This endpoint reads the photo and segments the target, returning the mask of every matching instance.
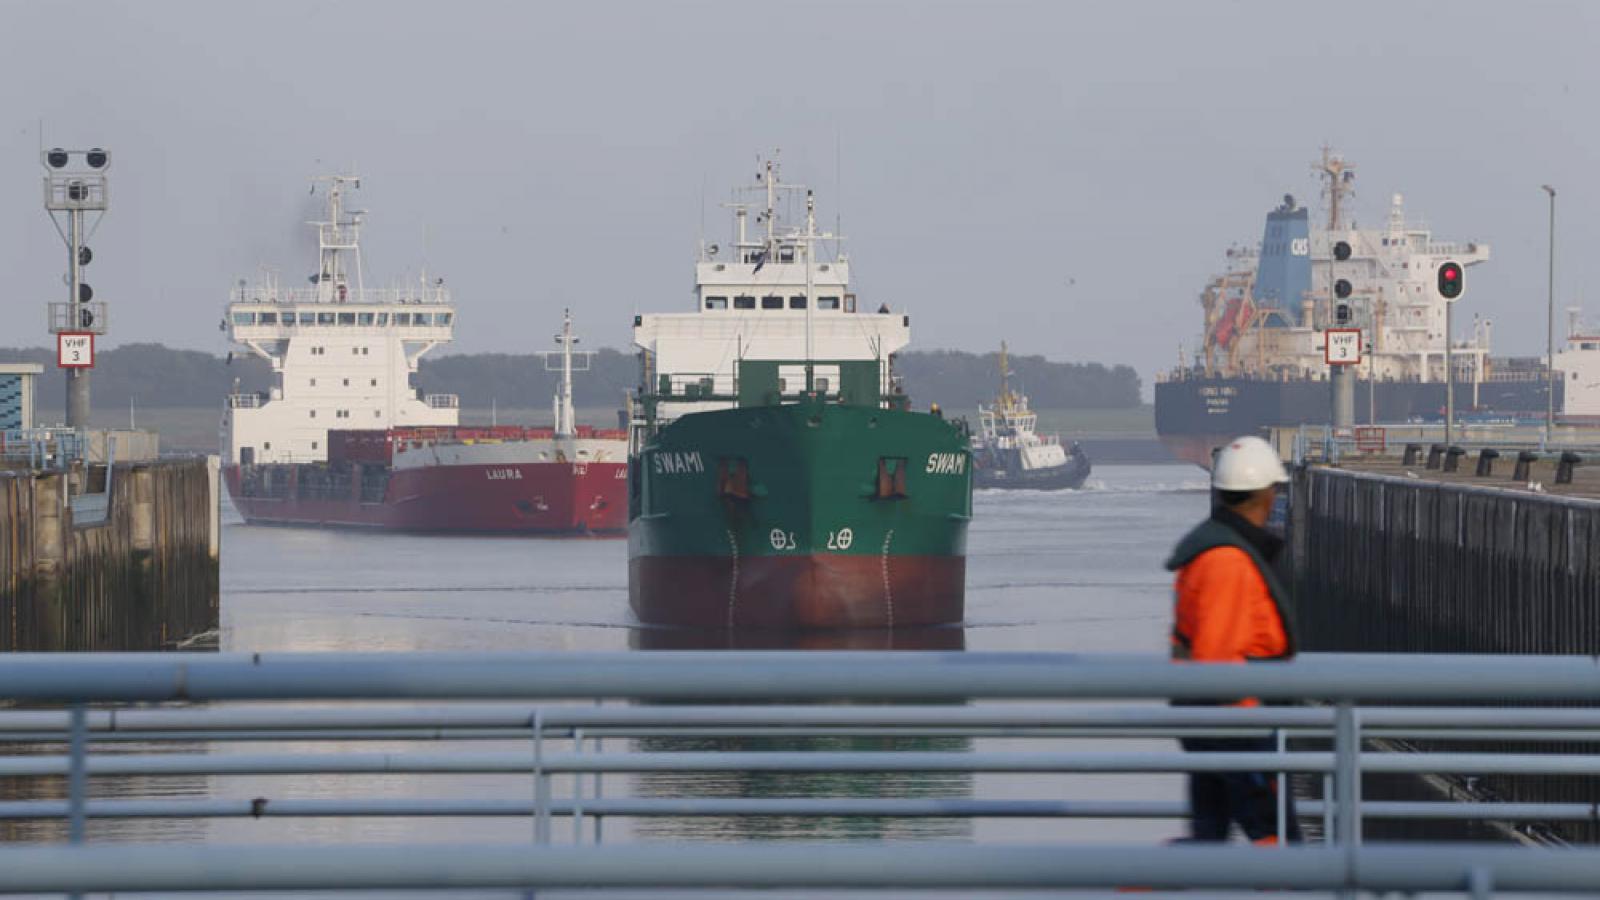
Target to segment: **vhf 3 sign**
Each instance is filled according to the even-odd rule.
[[[1328,329],[1325,333],[1325,362],[1329,365],[1355,365],[1361,362],[1362,345],[1360,329]]]
[[[57,334],[58,342],[58,356],[57,365],[61,368],[92,368],[94,364],[94,334],[86,332],[62,332]]]

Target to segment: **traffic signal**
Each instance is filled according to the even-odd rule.
[[[1340,299],[1346,299],[1351,295],[1353,288],[1350,282],[1344,279],[1340,279],[1335,282],[1334,289],[1335,295]]]
[[[1352,253],[1350,243],[1340,240],[1333,245],[1333,256],[1336,261],[1347,261],[1350,257]]]
[[[86,245],[80,245],[78,252],[78,262],[80,266],[86,266],[92,261],[93,255],[91,249]]]
[[[87,303],[91,301],[93,297],[93,289],[87,282],[80,282],[78,285],[78,302],[83,303]]]
[[[79,327],[83,329],[89,329],[93,327],[95,320],[94,312],[88,308],[80,308],[79,313]]]
[[[1437,271],[1437,286],[1440,296],[1449,301],[1454,301],[1460,297],[1464,289],[1464,269],[1459,263],[1452,261],[1446,261],[1440,265]]]
[[[1336,305],[1335,312],[1336,320],[1337,324],[1342,325],[1348,324],[1351,319],[1351,308],[1349,304],[1341,303]]]

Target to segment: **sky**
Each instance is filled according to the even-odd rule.
[[[1319,208],[1311,163],[1327,143],[1357,165],[1356,221],[1379,224],[1395,191],[1439,239],[1490,242],[1492,261],[1473,269],[1457,320],[1492,317],[1498,354],[1534,354],[1544,347],[1549,183],[1557,187],[1557,307],[1583,303],[1591,267],[1600,109],[1600,4],[1439,2],[770,3],[128,2],[0,0],[0,270],[9,286],[0,308],[0,346],[45,345],[45,302],[63,298],[64,249],[40,202],[40,145],[110,149],[111,208],[94,234],[86,279],[112,308],[106,346],[146,340],[221,353],[228,347],[218,326],[230,286],[268,264],[295,282],[315,267],[313,175],[358,171],[369,286],[428,273],[446,278],[460,310],[454,353],[544,350],[568,305],[588,346],[626,347],[634,313],[689,310],[697,241],[726,241],[731,225],[718,203],[755,175],[758,157],[780,149],[785,179],[815,187],[822,221],[841,226],[861,303],[911,312],[914,348],[990,349],[1135,366],[1147,384],[1199,338],[1199,293],[1231,245],[1259,240],[1264,215],[1287,191]]]

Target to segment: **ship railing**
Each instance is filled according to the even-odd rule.
[[[1172,665],[1165,656],[919,652],[832,652],[822,667],[815,652],[96,654],[89,658],[10,653],[1,660],[0,771],[38,797],[65,778],[64,799],[0,800],[0,820],[65,822],[66,844],[0,847],[0,890],[6,893],[491,888],[883,889],[906,895],[1112,887],[1370,891],[1591,891],[1600,880],[1600,850],[1537,842],[1538,834],[1593,821],[1592,802],[1509,802],[1473,785],[1482,777],[1582,780],[1595,765],[1582,751],[1600,729],[1600,679],[1591,657],[1306,654],[1288,663]],[[606,842],[605,825],[619,820],[778,817],[804,822],[790,833],[814,836],[843,819],[936,819],[975,820],[1180,819],[1189,814],[1176,779],[1162,782],[1172,799],[1124,799],[1085,779],[1140,774],[1107,785],[1149,784],[1151,775],[1235,771],[1276,773],[1279,844],[1288,829],[1289,776],[1312,841],[1292,847],[1075,843],[1063,840],[897,841]],[[502,820],[520,842],[126,845],[88,840],[89,820],[378,817],[431,822],[441,816]],[[1534,840],[1409,844],[1365,841],[1364,824],[1377,820],[1486,823]],[[377,796],[372,775],[454,775],[457,795]],[[1426,778],[1449,787],[1449,799],[1407,800],[1375,796],[1370,776]],[[1264,750],[1178,753],[1173,738],[1255,738]],[[727,779],[755,776],[781,789],[760,797],[715,795]],[[1250,707],[1170,704],[1248,696],[1274,702]],[[320,797],[297,796],[274,781],[316,778]],[[207,794],[172,797],[166,778],[191,777]],[[1033,777],[1027,797],[1016,797],[1004,775]],[[820,780],[850,796],[816,796]],[[774,740],[781,749],[748,750],[756,740]]]
[[[459,409],[459,396],[455,394],[448,394],[437,393],[424,395],[424,402],[431,409]]]
[[[227,396],[227,406],[232,409],[254,409],[263,407],[270,401],[265,393],[254,392],[252,393],[235,393]]]
[[[667,401],[691,401],[704,398],[737,396],[738,390],[737,375],[720,373],[672,373],[658,375],[654,387],[660,400]],[[793,386],[785,386],[785,392],[789,391]]]
[[[1426,245],[1425,252],[1431,255],[1456,256],[1475,256],[1482,250],[1486,250],[1488,246],[1472,242],[1459,242],[1437,243],[1431,242]]]
[[[383,305],[450,304],[451,296],[449,290],[441,286],[409,288],[346,288],[342,300],[336,291],[327,299],[320,288],[280,288],[268,286],[233,288],[230,293],[230,302],[249,304],[281,304]]]
[[[88,446],[87,436],[80,430],[64,428],[0,429],[0,462],[11,468],[25,467],[34,470],[64,470],[86,459]]]

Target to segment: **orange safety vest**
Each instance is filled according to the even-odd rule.
[[[1243,662],[1255,660],[1283,660],[1293,657],[1296,647],[1291,618],[1287,613],[1287,596],[1275,571],[1245,538],[1228,525],[1213,519],[1200,524],[1178,545],[1167,565],[1176,572],[1174,622],[1171,634],[1171,654],[1174,660],[1216,662]],[[1255,706],[1253,697],[1241,703]]]

